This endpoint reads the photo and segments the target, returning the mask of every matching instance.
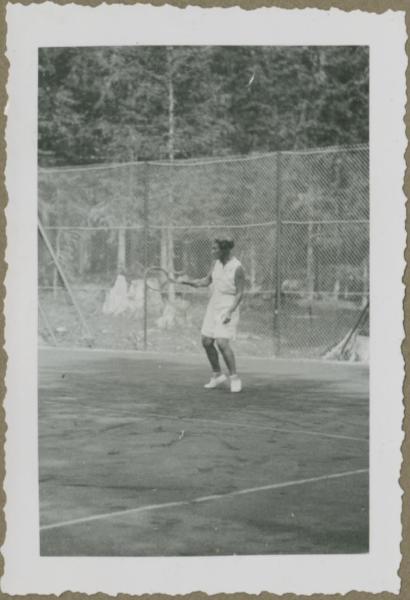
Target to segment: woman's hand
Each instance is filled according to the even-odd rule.
[[[232,311],[230,310],[228,310],[223,317],[222,322],[224,324],[230,323],[232,315]]]

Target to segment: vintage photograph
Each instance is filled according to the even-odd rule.
[[[369,119],[369,46],[135,46],[43,47],[38,50],[38,420],[40,556],[128,556],[132,557],[366,554],[369,550]]]

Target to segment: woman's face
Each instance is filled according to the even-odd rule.
[[[221,258],[222,255],[221,250],[218,243],[217,242],[213,242],[211,250],[212,257],[216,260]]]

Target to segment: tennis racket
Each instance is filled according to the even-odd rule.
[[[165,287],[169,284],[190,286],[191,287],[195,287],[195,284],[185,279],[181,272],[178,278],[178,272],[172,275],[165,269],[161,267],[153,266],[146,269],[144,276],[146,286],[153,291],[162,292]],[[149,284],[148,279],[151,273],[160,273],[166,278],[162,281],[163,282],[159,281],[159,286],[154,288]]]

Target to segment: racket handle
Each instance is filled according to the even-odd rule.
[[[188,286],[192,287],[196,287],[194,283],[189,281],[180,281],[176,282],[179,283],[179,284]]]

